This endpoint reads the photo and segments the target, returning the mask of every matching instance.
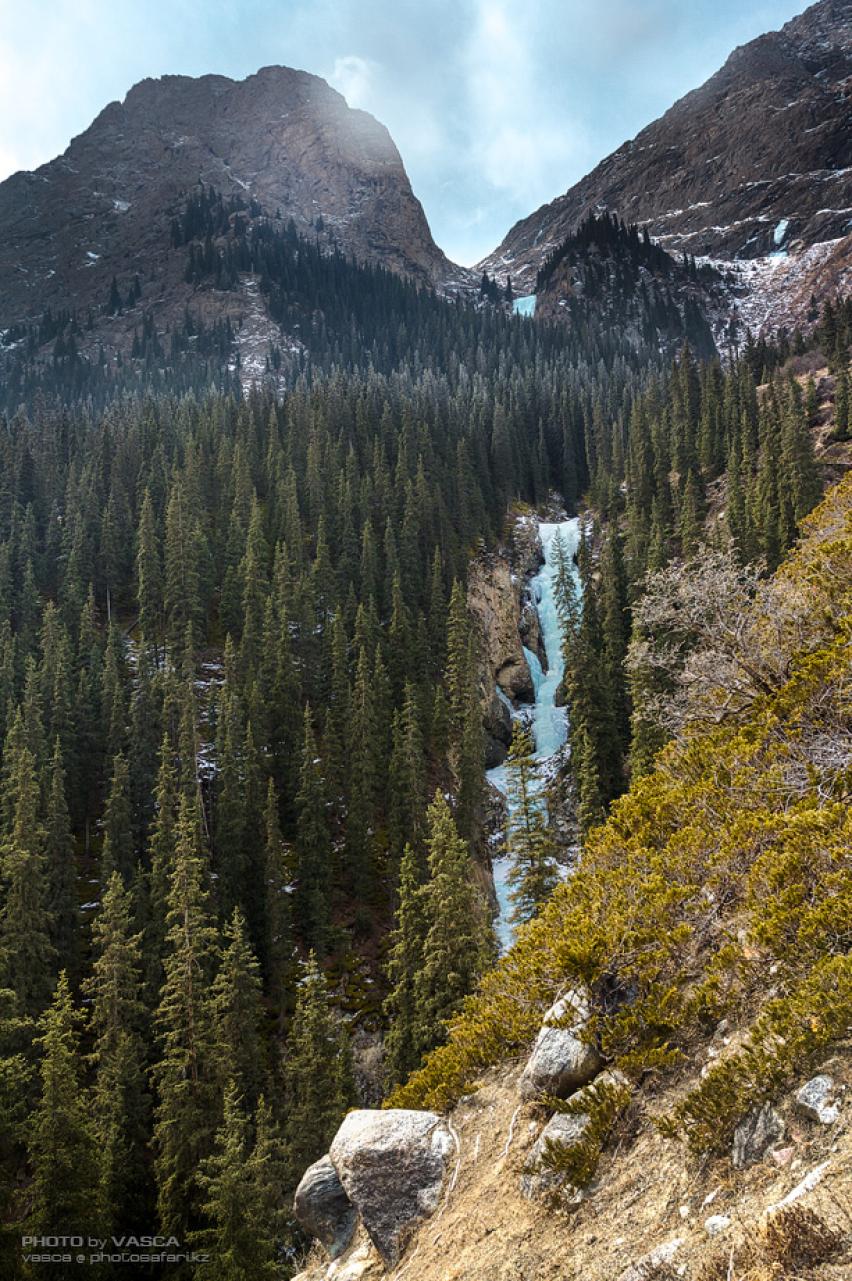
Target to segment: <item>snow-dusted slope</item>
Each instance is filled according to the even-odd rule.
[[[768,34],[735,51],[718,73],[606,159],[575,187],[514,226],[498,249],[478,266],[501,280],[510,273],[517,292],[532,292],[537,268],[591,210],[610,209],[628,221],[647,225],[653,237],[669,250],[720,260],[765,259],[781,250],[797,261],[790,279],[796,297],[805,278],[821,284],[821,268],[838,246],[802,257],[802,252],[847,238],[852,232],[852,1],[821,0],[778,32]],[[778,290],[785,273],[766,266],[773,283],[764,312],[779,314]],[[751,283],[758,285],[764,280],[758,272]]]

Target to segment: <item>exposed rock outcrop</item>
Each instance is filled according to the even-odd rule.
[[[542,1131],[530,1152],[525,1163],[521,1179],[521,1190],[528,1199],[541,1199],[560,1191],[561,1205],[578,1205],[582,1199],[582,1191],[578,1189],[566,1189],[564,1177],[557,1171],[543,1165],[542,1160],[551,1145],[560,1149],[572,1149],[582,1140],[590,1125],[590,1117],[583,1113],[577,1115],[556,1113]]]
[[[512,735],[511,704],[534,702],[534,687],[523,645],[538,653],[543,653],[537,615],[526,595],[526,579],[539,565],[542,553],[535,520],[519,520],[513,528],[510,549],[480,555],[471,564],[468,582],[468,605],[478,629],[480,662],[479,686],[486,740],[486,768],[492,768],[504,760]]]
[[[591,1083],[571,1095],[572,1113],[555,1113],[544,1128],[530,1151],[524,1166],[521,1182],[521,1189],[524,1195],[531,1199],[547,1197],[558,1192],[562,1209],[576,1208],[584,1198],[583,1190],[569,1186],[564,1175],[542,1164],[542,1159],[551,1146],[566,1152],[582,1143],[592,1122],[591,1114],[596,1092],[601,1087],[614,1087],[623,1092],[625,1103],[629,1097],[629,1082],[619,1070],[606,1070],[595,1077]]]
[[[737,1128],[734,1134],[732,1153],[732,1161],[735,1168],[742,1169],[761,1160],[768,1150],[783,1138],[785,1131],[784,1121],[769,1103],[750,1111]]]
[[[572,990],[560,998],[548,1011],[518,1085],[523,1099],[532,1099],[548,1095],[564,1099],[593,1079],[603,1066],[603,1060],[596,1047],[581,1038],[589,1019],[589,997],[580,990]],[[558,1027],[550,1025],[558,1021],[564,1025]]]
[[[512,566],[508,556],[495,553],[481,556],[471,566],[468,588],[469,607],[479,626],[483,645],[483,660],[493,684],[497,684],[509,699],[527,702],[533,701],[534,690],[520,635],[522,580]]]
[[[453,1141],[446,1123],[434,1113],[395,1109],[383,1110],[359,1110],[348,1113],[332,1142],[329,1155],[347,1196],[357,1211],[370,1238],[386,1263],[395,1264],[416,1226],[437,1210]]]
[[[294,1212],[296,1219],[306,1232],[319,1240],[332,1260],[344,1252],[352,1240],[357,1224],[357,1214],[343,1187],[330,1157],[326,1155],[306,1170],[295,1193]]]
[[[547,1187],[530,1187],[535,1171],[534,1151],[543,1147],[541,1127],[530,1126],[531,1112],[517,1101],[518,1066],[513,1062],[485,1073],[476,1091],[460,1100],[446,1123],[459,1147],[450,1156],[435,1216],[424,1220],[408,1243],[398,1265],[386,1267],[360,1226],[347,1252],[331,1265],[316,1259],[298,1281],[377,1281],[392,1277],[416,1281],[594,1281],[673,1281],[677,1276],[726,1275],[732,1249],[740,1262],[750,1257],[768,1219],[803,1207],[817,1214],[847,1242],[826,1268],[813,1270],[814,1281],[839,1281],[852,1263],[852,1240],[846,1208],[852,1183],[852,1136],[846,1126],[790,1125],[796,1164],[780,1166],[770,1159],[734,1172],[715,1161],[697,1163],[686,1146],[661,1134],[653,1119],[668,1114],[682,1094],[683,1080],[673,1086],[654,1080],[636,1084],[637,1105],[603,1150],[594,1179],[576,1199],[565,1185],[557,1188],[557,1206],[572,1213],[555,1212]],[[819,1066],[834,1079],[837,1096],[849,1088],[849,1055],[845,1052]],[[607,1081],[624,1084],[619,1073],[607,1068],[571,1099],[575,1103]],[[798,1110],[795,1089],[775,1103],[782,1116]],[[700,1081],[700,1059],[687,1064],[691,1084]],[[565,1140],[574,1141],[563,1117],[559,1119]],[[748,1270],[738,1265],[737,1277]]]

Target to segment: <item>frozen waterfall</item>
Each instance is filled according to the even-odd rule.
[[[544,762],[554,755],[566,742],[568,730],[567,709],[556,706],[555,698],[563,676],[562,631],[554,593],[556,537],[560,532],[573,567],[573,558],[578,546],[580,533],[578,517],[556,523],[539,523],[539,530],[545,562],[528,584],[537,609],[547,664],[545,672],[537,655],[525,648],[535,693],[535,704],[530,710],[529,722],[534,735],[537,759]],[[494,924],[502,952],[512,944],[514,930],[510,921],[511,910],[509,876],[512,860],[506,856],[493,859],[493,873],[499,913]],[[499,766],[487,772],[487,779],[505,796],[507,791],[505,766]],[[579,592],[579,577],[574,570]],[[513,717],[521,714],[513,709]]]

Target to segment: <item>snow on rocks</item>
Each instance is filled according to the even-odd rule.
[[[590,1016],[588,997],[581,989],[574,989],[561,997],[547,1013],[519,1083],[520,1094],[525,1099],[532,1099],[546,1095],[565,1098],[592,1080],[603,1066],[603,1060],[596,1048],[581,1038]],[[564,1026],[551,1026],[558,1021]]]
[[[399,1109],[382,1110],[356,1110],[346,1116],[331,1144],[329,1155],[345,1192],[359,1214],[367,1233],[387,1265],[395,1265],[417,1225],[434,1213],[439,1204],[449,1157],[454,1148],[453,1138],[446,1123],[436,1113]]]
[[[306,1170],[296,1190],[294,1201],[294,1213],[297,1220],[308,1233],[320,1241],[330,1259],[334,1260],[347,1249],[357,1226],[357,1214],[343,1187],[330,1157],[326,1155]]]
[[[809,1119],[824,1125],[831,1125],[837,1120],[840,1112],[840,1103],[832,1100],[835,1093],[835,1083],[832,1077],[822,1074],[816,1076],[804,1084],[796,1093],[795,1100],[797,1109]]]

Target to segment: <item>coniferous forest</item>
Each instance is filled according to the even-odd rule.
[[[162,336],[145,315],[145,285],[117,281],[103,308],[140,307],[141,327],[123,367],[84,359],[76,345],[86,317],[46,315],[6,367],[0,440],[0,1215],[5,1228],[2,1276],[27,1276],[18,1242],[29,1231],[107,1235],[151,1226],[199,1257],[168,1274],[232,1279],[289,1276],[304,1242],[291,1216],[292,1192],[306,1166],[323,1154],[346,1109],[364,1097],[356,1050],[365,1037],[384,1037],[383,1091],[403,1083],[446,1034],[446,1024],[497,956],[484,880],[486,795],[478,636],[465,599],[469,561],[510,536],[512,510],[557,501],[589,515],[578,557],[581,593],[562,574],[573,792],[580,831],[590,832],[673,733],[657,709],[675,685],[671,673],[644,660],[660,617],[643,605],[647,583],[715,551],[744,583],[776,569],[825,486],[814,452],[815,388],[795,375],[795,361],[819,346],[838,380],[837,434],[848,435],[849,304],[828,304],[811,334],[730,343],[723,360],[684,331],[675,357],[662,350],[654,324],[629,340],[589,306],[568,326],[514,317],[506,298],[441,299],[426,289],[322,249],[254,208],[227,208],[215,192],[200,192],[174,218],[171,244],[187,253],[186,279],[198,289],[230,289],[250,271],[285,331],[300,325],[304,349],[296,359],[269,354],[283,386],[245,393],[223,360],[234,335],[204,329],[188,310],[182,329]],[[529,874],[517,890],[523,920],[535,914],[553,888],[541,815],[527,834]],[[531,751],[519,735],[509,759],[519,789]],[[641,258],[663,252],[608,223],[605,240],[625,236]],[[581,248],[590,226],[544,272]]]

